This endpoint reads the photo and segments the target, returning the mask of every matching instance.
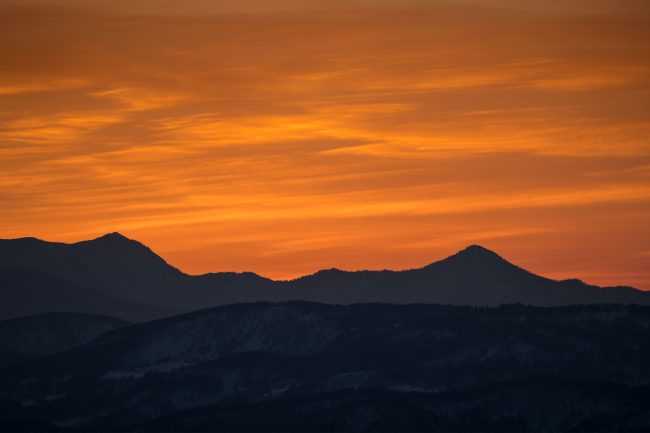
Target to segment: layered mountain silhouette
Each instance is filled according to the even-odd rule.
[[[71,312],[104,315],[132,321],[138,321],[149,320],[175,314],[184,311],[176,308],[133,302],[119,299],[90,288],[71,282],[37,269],[27,268],[0,268],[0,320],[47,312]]]
[[[400,271],[359,271],[351,272],[334,269],[325,270],[290,281],[274,281],[252,273],[213,273],[195,276],[186,274],[170,265],[146,246],[117,233],[112,233],[93,240],[69,244],[48,242],[33,238],[0,240],[0,294],[3,300],[0,318],[30,313],[59,310],[106,314],[130,320],[141,320],[218,305],[243,302],[300,300],[344,304],[371,302],[398,303],[432,303],[481,306],[517,303],[545,306],[584,303],[627,303],[650,304],[650,294],[630,287],[596,287],[577,280],[556,281],[533,274],[508,262],[497,254],[479,246],[471,246],[445,259],[419,269]],[[131,311],[127,315],[119,311]]]
[[[0,368],[0,423],[6,431],[483,431],[646,431],[650,426],[650,373],[645,362],[650,356],[650,307],[633,305],[589,305],[542,308],[518,305],[484,308],[462,306],[363,304],[346,306],[298,302],[227,305],[145,323],[120,327],[68,352]]]
[[[73,244],[53,243],[31,238],[0,241],[0,318],[53,311],[0,322],[0,423],[7,431],[484,431],[645,431],[650,425],[650,375],[644,363],[650,354],[650,307],[632,304],[650,304],[650,294],[628,287],[595,287],[577,280],[555,281],[527,271],[476,244],[423,268],[400,271],[345,271],[330,268],[290,281],[276,281],[251,273],[213,273],[195,276],[182,273],[142,244],[114,232],[96,239]]]
[[[59,278],[85,287],[92,288],[107,295],[136,302],[146,302],[153,299],[161,299],[164,304],[170,304],[174,292],[169,289],[177,287],[184,274],[171,266],[145,246],[138,242],[130,240],[118,233],[111,233],[93,240],[70,244],[47,242],[34,238],[26,238],[0,241],[0,266],[9,267],[34,269],[46,272]]]

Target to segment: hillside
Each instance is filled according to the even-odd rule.
[[[129,322],[105,316],[101,316],[66,312],[51,312],[21,317],[0,322],[0,365],[36,358],[68,350],[87,343],[106,332],[129,324]]]
[[[644,361],[650,358],[650,308],[637,306],[528,307],[515,305],[493,308],[371,304],[343,306],[293,302],[280,304],[256,303],[225,306],[112,330],[93,342],[67,352],[0,370],[0,396],[8,411],[0,421],[21,429],[30,423],[41,422],[39,431],[61,426],[83,430],[180,430],[187,431],[232,430],[304,430],[301,426],[323,426],[325,430],[352,431],[399,429],[401,421],[419,429],[478,429],[462,422],[483,422],[495,430],[562,431],[580,427],[589,430],[616,426],[619,418],[650,428],[650,374]]]

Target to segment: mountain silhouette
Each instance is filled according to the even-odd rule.
[[[8,267],[37,269],[71,282],[94,289],[108,295],[130,301],[146,303],[151,300],[162,299],[164,304],[169,305],[173,302],[168,298],[170,287],[176,287],[176,281],[184,275],[171,266],[141,243],[129,239],[118,233],[111,233],[95,239],[71,244],[47,242],[34,238],[26,238],[0,241],[0,266]]]
[[[401,271],[345,271],[337,269],[324,270],[289,281],[276,281],[251,273],[220,272],[194,276],[186,274],[170,265],[146,246],[116,232],[92,240],[69,244],[48,242],[33,238],[0,240],[0,267],[29,269],[46,273],[58,279],[120,301],[188,311],[217,305],[243,302],[300,300],[343,304],[373,302],[398,303],[434,303],[478,306],[517,303],[545,306],[584,303],[629,303],[650,304],[650,294],[630,287],[599,287],[586,284],[578,280],[557,281],[536,275],[510,263],[494,252],[477,245],[470,246],[449,257],[421,268]],[[133,320],[138,319],[104,312],[100,313]],[[53,283],[43,282],[41,286],[58,287]],[[13,289],[12,296],[21,297],[21,293]],[[50,294],[56,297],[54,289]]]
[[[105,315],[132,321],[149,320],[175,314],[181,311],[170,307],[164,307],[131,302],[116,298],[78,284],[71,282],[37,269],[13,268],[0,268],[0,320],[10,319],[22,316],[48,312],[72,312]]]
[[[0,368],[0,425],[11,431],[53,431],[73,425],[75,431],[561,431],[646,431],[650,425],[649,371],[645,362],[650,355],[650,307],[633,305],[587,305],[543,308],[518,305],[485,308],[413,304],[409,305],[363,304],[345,306],[299,302],[226,305],[145,323],[120,327],[68,352]],[[34,429],[36,420],[45,423]]]
[[[321,302],[342,303],[382,302],[403,304],[408,303],[432,303],[483,306],[516,303],[544,306],[590,303],[629,303],[650,304],[650,294],[630,287],[601,287],[588,285],[578,280],[558,281],[539,276],[510,263],[494,252],[480,246],[472,245],[447,258],[418,269],[399,271],[364,271],[350,272],[333,269],[322,271],[288,282],[292,289],[302,296],[295,298]]]

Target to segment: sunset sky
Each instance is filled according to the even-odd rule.
[[[325,268],[362,269],[402,269],[422,266],[472,244],[481,244],[532,271],[555,278],[576,277],[597,285],[624,284],[650,290],[650,0],[345,0],[101,0],[0,0],[0,238],[33,236],[54,241],[73,242],[115,231],[141,241],[185,272],[252,271],[272,278],[288,278]]]

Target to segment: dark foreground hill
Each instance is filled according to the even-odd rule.
[[[143,244],[115,233],[97,239],[73,244],[51,243],[32,238],[0,240],[0,266],[33,270],[53,276],[76,287],[83,287],[113,299],[135,304],[187,311],[218,305],[247,302],[301,300],[345,304],[366,302],[405,303],[432,303],[482,306],[516,302],[543,306],[588,303],[633,303],[650,305],[650,293],[627,287],[603,288],[589,285],[577,280],[556,281],[533,274],[508,262],[495,253],[479,246],[471,246],[445,259],[419,269],[400,271],[370,271],[348,272],[335,269],[324,270],[292,281],[275,281],[250,273],[214,273],[197,276],[188,275],[171,266]],[[41,298],[26,290],[0,287],[12,295],[0,294],[9,300],[0,311],[0,318],[31,304],[31,298]],[[39,289],[48,289],[53,304],[50,310],[60,308],[57,303],[58,284],[43,281]],[[151,307],[139,319],[144,320],[162,315],[151,314]],[[104,311],[100,313],[116,316],[114,312]],[[75,310],[97,314],[95,310]],[[47,311],[47,304],[37,311]],[[65,292],[60,298],[70,298]],[[131,315],[128,320],[139,320]]]
[[[0,370],[0,423],[5,430],[126,431],[614,431],[647,431],[650,427],[650,306],[597,305],[541,308],[514,305],[490,308],[419,305],[366,304],[345,306],[292,302],[277,304],[261,303],[224,306],[110,331],[93,342],[64,353]]]
[[[17,318],[0,322],[0,365],[13,363],[36,358],[71,349],[89,342],[106,332],[128,324],[129,322],[109,317],[65,312],[52,312]]]

